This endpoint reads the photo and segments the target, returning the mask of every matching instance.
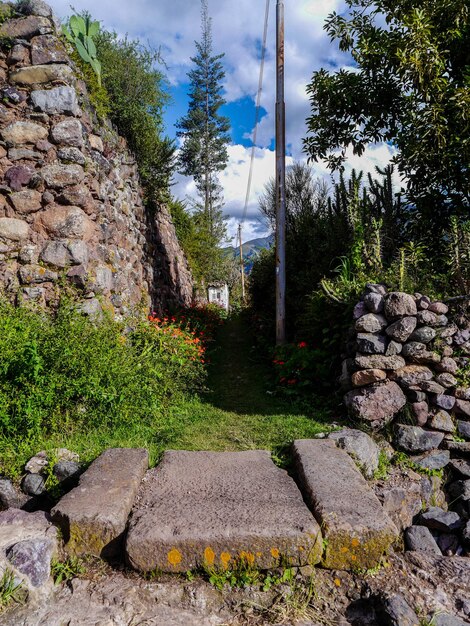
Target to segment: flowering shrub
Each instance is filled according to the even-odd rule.
[[[289,344],[277,346],[274,351],[273,365],[275,369],[276,381],[277,386],[285,393],[289,395],[295,395],[317,391],[319,385],[321,385],[325,375],[324,371],[326,354],[323,350],[313,347],[303,340],[295,344]]]

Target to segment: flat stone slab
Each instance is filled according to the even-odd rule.
[[[130,565],[138,570],[146,572],[158,569],[169,572],[184,572],[202,565],[219,569],[227,568],[236,560],[243,559],[261,569],[268,569],[288,560],[294,565],[315,564],[321,559],[322,540],[319,526],[303,501],[300,491],[288,474],[274,465],[267,450],[236,452],[205,452],[167,451],[158,467],[147,472],[130,521],[126,545],[126,556]]]
[[[115,448],[106,450],[95,460],[80,478],[79,485],[63,497],[51,512],[54,523],[61,527],[68,554],[75,555],[91,554],[105,558],[113,557],[120,549],[128,518],[141,482],[148,467],[148,451],[143,449]]]
[[[334,440],[296,440],[293,445],[295,467],[305,500],[310,507],[321,527],[325,546],[322,563],[325,568],[340,569],[372,568],[378,565],[383,554],[387,551],[398,536],[398,530],[383,509],[379,501],[349,455],[343,449],[337,448]]]

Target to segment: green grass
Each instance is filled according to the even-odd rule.
[[[151,465],[155,464],[166,449],[233,451],[259,448],[271,450],[279,457],[285,447],[297,438],[310,438],[321,432],[329,432],[329,411],[323,408],[307,410],[297,407],[293,401],[277,397],[272,391],[269,367],[257,355],[252,345],[249,329],[243,323],[243,318],[235,318],[227,321],[220,330],[216,346],[212,352],[212,363],[209,369],[208,389],[197,397],[181,399],[153,419],[128,421],[121,427],[107,427],[103,424],[83,430],[70,430],[42,439],[18,443],[0,439],[0,461],[13,477],[18,477],[26,461],[41,449],[52,450],[58,447],[65,447],[78,453],[83,462],[91,461],[108,447],[144,447],[149,450]]]

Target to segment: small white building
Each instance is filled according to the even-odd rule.
[[[208,286],[208,299],[209,303],[216,304],[228,312],[229,310],[229,289],[227,284],[221,283],[213,283]]]

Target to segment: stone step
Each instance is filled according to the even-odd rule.
[[[141,482],[148,467],[148,452],[144,449],[115,448],[106,450],[93,462],[80,478],[79,485],[63,497],[51,511],[53,522],[61,528],[68,553],[72,555],[90,554],[106,558],[114,557],[119,553],[128,518]]]
[[[126,556],[129,564],[136,569],[145,572],[157,569],[168,572],[184,572],[203,565],[224,569],[240,558],[261,569],[274,567],[284,560],[296,565],[316,564],[321,558],[322,540],[319,526],[304,503],[299,489],[287,473],[274,465],[267,450],[236,452],[205,452],[167,451],[158,467],[149,471],[142,484],[130,522],[126,544]]]
[[[347,452],[336,447],[334,440],[296,440],[293,445],[295,467],[304,497],[320,525],[324,539],[324,550],[322,566],[332,569],[369,569],[378,565],[383,554],[387,551],[398,536],[399,532],[383,509],[379,501]]]

